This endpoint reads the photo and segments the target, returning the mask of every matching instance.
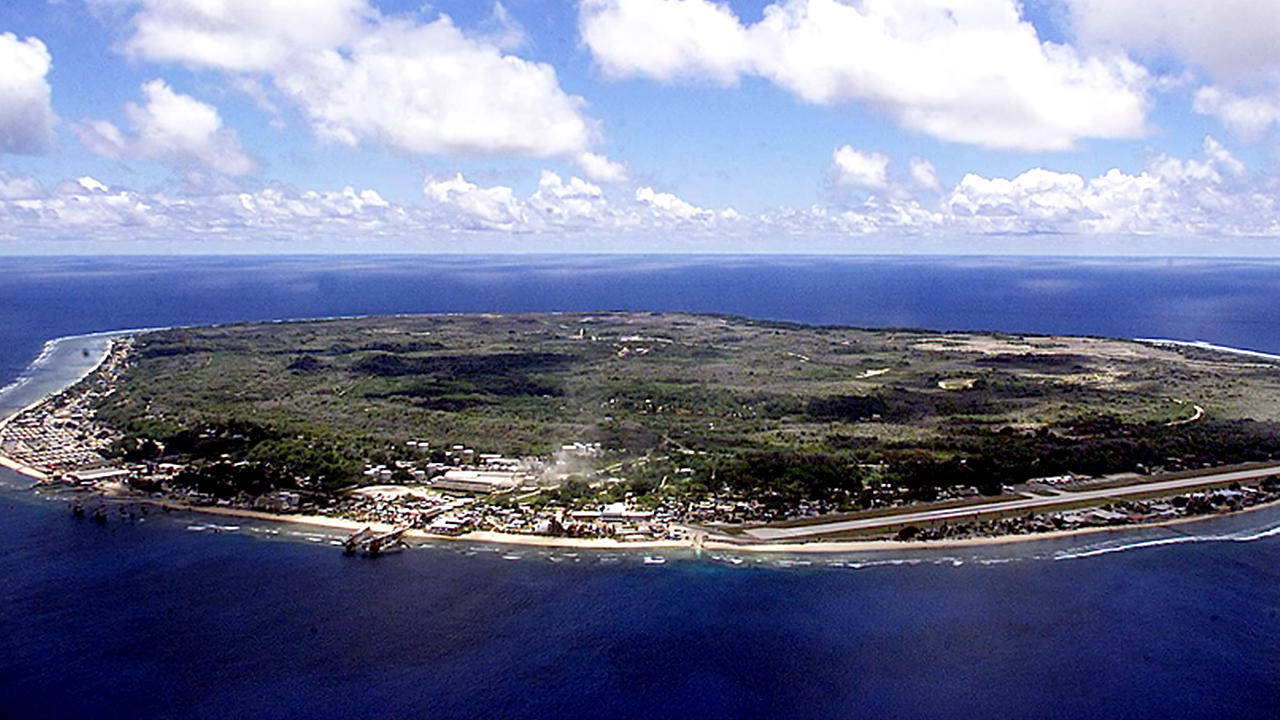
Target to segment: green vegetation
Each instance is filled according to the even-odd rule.
[[[425,440],[437,449],[459,444],[509,456],[554,456],[563,443],[600,443],[606,451],[543,501],[571,502],[587,493],[592,478],[614,474],[626,480],[610,494],[694,496],[724,491],[780,506],[815,498],[850,508],[866,505],[866,487],[894,485],[926,500],[957,484],[996,494],[1002,485],[1069,472],[1097,475],[1119,471],[1187,468],[1280,457],[1280,388],[1275,365],[1251,359],[1158,347],[1117,340],[806,326],[711,315],[599,313],[554,315],[417,316],[238,325],[164,331],[141,336],[118,387],[99,406],[99,418],[123,433],[114,450],[127,459],[175,458],[189,463],[185,483],[221,497],[240,489],[294,488],[325,494],[359,481],[364,464],[429,458],[404,449],[405,440]]]

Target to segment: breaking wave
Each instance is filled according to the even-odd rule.
[[[1237,533],[1200,535],[1185,535],[1119,544],[1089,547],[1075,551],[1062,553],[1054,556],[1053,560],[1069,560],[1086,558],[1140,549],[1187,544],[1212,543],[1248,543],[1280,536],[1280,524],[1265,529],[1241,531]]]

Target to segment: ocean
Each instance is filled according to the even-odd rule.
[[[953,717],[1266,718],[1280,714],[1280,510],[1266,510],[1180,526],[977,549],[798,557],[668,554],[666,565],[644,565],[639,555],[440,543],[377,559],[347,558],[315,530],[160,513],[101,525],[73,518],[60,497],[30,493],[8,472],[0,488],[0,718],[442,718],[685,717],[708,718]],[[380,313],[631,309],[721,312],[801,322],[1173,338],[1280,353],[1280,262],[1267,260],[1004,258],[449,257],[107,258],[8,258],[0,295],[0,405],[16,402],[75,368],[80,341],[44,352],[54,337],[139,327]]]

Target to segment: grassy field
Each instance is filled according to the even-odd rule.
[[[99,407],[100,418],[126,435],[116,450],[127,457],[176,456],[195,461],[243,460],[289,474],[323,478],[326,487],[358,480],[364,463],[418,458],[403,448],[408,439],[429,441],[434,449],[461,443],[482,452],[550,457],[567,442],[601,443],[606,454],[582,473],[613,465],[637,494],[675,488],[693,494],[721,488],[794,498],[840,494],[853,510],[861,488],[906,487],[924,497],[950,485],[992,486],[1066,472],[1097,474],[1160,467],[1173,470],[1275,457],[1279,451],[1280,384],[1274,363],[1110,339],[805,326],[714,315],[634,313],[570,314],[405,316],[179,329],[142,335],[118,388]],[[1188,423],[1196,405],[1205,408],[1204,417]]]

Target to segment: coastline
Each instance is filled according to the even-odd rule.
[[[492,531],[477,531],[455,536],[434,534],[412,528],[404,533],[406,538],[427,542],[469,542],[554,549],[633,551],[686,549],[755,554],[820,554],[942,550],[997,546],[1164,528],[1228,517],[1236,517],[1255,511],[1280,507],[1280,499],[1225,513],[1213,513],[1131,525],[1094,527],[1036,533],[925,541],[880,540],[818,541],[807,543],[738,543],[709,539],[702,542],[687,540],[620,541],[610,538],[571,538]],[[177,501],[116,495],[112,499],[164,508],[173,511],[227,518],[254,520],[353,533],[367,527],[377,532],[388,532],[395,528],[389,524],[318,515],[286,515],[240,508],[191,505]]]
[[[150,327],[96,332],[62,336],[50,339],[43,344],[41,352],[28,366],[21,375],[0,389],[0,397],[19,388],[31,378],[30,372],[44,363],[58,346],[69,341],[93,339],[111,339],[128,337],[139,334],[169,329],[165,327]],[[50,391],[26,405],[12,411],[0,418],[1,429],[16,417],[45,402],[50,398],[77,384],[99,369],[109,356],[110,350],[110,342],[103,347],[94,363],[64,385]]]
[[[1169,346],[1203,350],[1259,359],[1275,362],[1280,362],[1280,355],[1250,349],[1219,345],[1203,341],[1191,341],[1157,338],[1133,338],[1132,341],[1157,346]]]
[[[1272,501],[1225,513],[1213,513],[1131,525],[1091,527],[1046,532],[925,541],[879,540],[816,540],[812,542],[740,543],[710,538],[696,530],[690,540],[621,541],[610,538],[574,538],[506,533],[495,531],[474,531],[461,535],[440,535],[413,528],[405,532],[405,538],[424,541],[473,542],[550,548],[611,550],[699,549],[734,552],[795,554],[938,550],[992,546],[1175,526],[1280,506],[1280,501]],[[112,495],[99,491],[97,496],[197,514],[257,520],[350,532],[369,527],[380,533],[393,530],[390,524],[318,515],[287,515],[241,508],[191,505],[180,501],[125,495]],[[0,390],[0,394],[11,391],[61,343],[77,339],[126,337],[167,328],[140,328],[63,336],[46,341],[42,352],[19,379]],[[0,418],[0,430],[17,417],[80,382],[100,369],[110,355],[111,345],[108,341],[92,365],[61,387]],[[1213,345],[1204,342],[1134,338],[1133,342],[1176,345],[1280,361],[1280,356],[1244,349]],[[0,452],[0,466],[38,481],[48,480],[48,476],[36,468],[20,463]],[[279,322],[307,322],[335,318],[310,318],[274,321]]]
[[[99,370],[110,355],[111,344],[108,342],[99,353],[95,362],[72,380],[62,387],[49,392],[24,406],[18,408],[0,418],[0,433],[12,421],[23,414],[40,406],[54,396],[75,385]],[[44,360],[52,355],[54,349],[60,344],[72,340],[105,337],[122,337],[134,334],[143,330],[127,330],[125,331],[110,331],[64,336],[52,339],[45,343],[41,352],[23,375],[0,390],[0,395],[14,390],[22,386],[23,380],[30,377],[29,373],[31,369],[40,365]],[[0,465],[24,476],[40,481],[48,480],[48,475],[34,467],[15,461],[0,450]]]

